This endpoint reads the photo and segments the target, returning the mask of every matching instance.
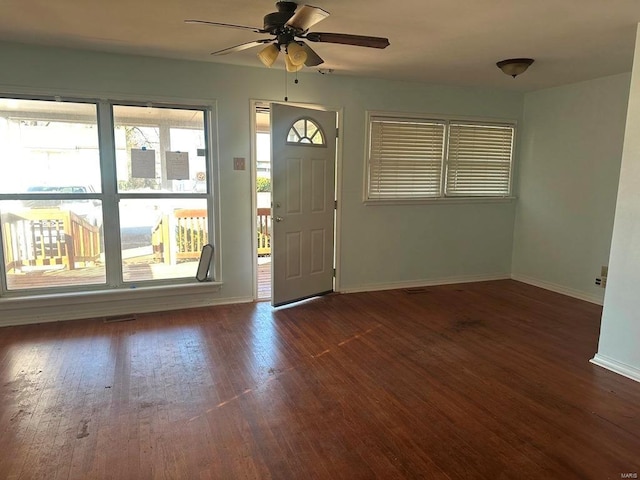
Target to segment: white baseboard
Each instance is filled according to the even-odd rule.
[[[613,372],[633,380],[640,382],[640,369],[636,367],[620,362],[604,355],[596,354],[590,362]]]
[[[603,299],[599,296],[574,289],[550,282],[519,274],[511,274],[511,279],[558,293],[582,300],[599,305],[603,305]]]
[[[7,326],[130,314],[239,303],[249,303],[253,301],[253,297],[238,297],[222,298],[216,295],[221,285],[207,284],[196,285],[113,291],[87,292],[79,295],[46,295],[38,297],[8,298],[0,299],[0,327]],[[501,273],[497,274],[471,275],[359,285],[339,289],[339,293],[353,293],[423,287],[442,285],[511,279],[597,304],[602,305],[602,299],[596,296],[548,282],[522,275]]]
[[[253,297],[241,297],[221,298],[215,295],[221,286],[213,284],[194,284],[196,285],[147,288],[111,291],[89,292],[79,295],[45,295],[41,296],[4,299],[0,302],[0,327],[81,319],[145,313],[236,303],[249,303],[253,301]]]
[[[414,288],[461,283],[468,283],[509,279],[512,277],[508,274],[493,274],[491,275],[471,275],[455,277],[448,277],[433,279],[426,279],[410,281],[369,284],[348,287],[339,289],[339,293],[356,293],[372,291],[394,290],[397,289]]]

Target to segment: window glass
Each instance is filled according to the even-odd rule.
[[[511,193],[511,175],[515,126],[507,123],[462,122],[444,119],[439,120],[371,115],[369,122],[369,138],[367,168],[366,199],[376,201],[408,201],[449,197],[508,197]]]
[[[56,193],[73,186],[85,189],[85,193],[100,191],[100,158],[95,104],[15,99],[0,99],[0,193]],[[77,193],[68,191],[63,193]]]
[[[202,247],[209,241],[207,204],[205,199],[127,199],[120,202],[121,242],[124,281],[133,282],[194,277]]]
[[[98,123],[98,104],[51,100],[0,99],[0,232],[2,293],[17,291],[26,294],[47,291],[82,291],[88,288],[129,288],[131,283],[161,281],[194,281],[200,253],[204,244],[212,241],[209,229],[212,202],[210,189],[206,147],[206,109],[113,105],[106,101],[100,103],[100,108],[112,109],[114,122]],[[109,219],[118,230],[105,232],[104,219]],[[115,143],[98,141],[113,136]]]
[[[514,128],[510,126],[452,123],[449,127],[449,139],[447,181],[447,195],[470,196],[509,196],[510,188],[511,170]]]
[[[116,105],[114,111],[118,192],[156,192],[206,193],[206,166],[204,120],[204,112],[200,110],[186,110],[171,108],[144,107]]]
[[[101,203],[97,200],[79,199],[81,200],[44,200],[0,201],[0,215],[7,286],[8,290],[31,289],[57,287],[68,287],[101,284],[106,282],[104,263]]]
[[[287,138],[287,143],[302,144],[309,144],[322,146],[325,145],[325,140],[321,128],[311,118],[303,118],[296,121],[290,128]]]
[[[407,199],[439,196],[441,192],[441,176],[444,150],[445,124],[426,121],[407,121],[377,120],[370,123],[370,133],[368,199]]]
[[[100,159],[96,104],[1,98],[0,103],[0,212],[4,266],[7,290],[15,290],[102,284],[106,281],[104,270]]]

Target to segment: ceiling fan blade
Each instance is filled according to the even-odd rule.
[[[366,36],[336,33],[310,32],[303,38],[313,42],[320,42],[342,44],[366,47],[383,49],[390,45],[388,38]]]
[[[213,55],[224,55],[241,51],[263,44],[268,43],[274,41],[274,39],[263,39],[244,43],[227,48],[210,53]]]
[[[286,23],[287,26],[303,31],[307,31],[312,26],[329,16],[330,13],[320,8],[307,5],[304,5],[298,9],[290,19]]]
[[[184,23],[191,24],[201,24],[211,26],[217,26],[231,28],[239,29],[248,30],[252,31],[256,33],[266,33],[266,31],[262,29],[255,27],[223,23],[206,21],[202,20],[189,19],[184,21]]]
[[[310,47],[304,42],[300,42],[304,49],[307,54],[307,58],[305,62],[304,61],[305,66],[310,67],[317,66],[325,62],[311,47]]]

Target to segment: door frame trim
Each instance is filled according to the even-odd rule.
[[[251,180],[251,233],[253,293],[254,302],[258,300],[258,292],[257,277],[258,273],[257,264],[258,259],[257,252],[257,225],[255,220],[257,205],[257,194],[256,189],[257,173],[256,130],[255,113],[257,105],[276,103],[298,107],[319,110],[336,112],[338,137],[336,141],[335,180],[335,198],[337,202],[334,224],[334,266],[335,270],[334,287],[334,292],[340,292],[341,253],[342,193],[342,168],[344,128],[344,107],[308,103],[288,102],[273,100],[250,99],[250,146],[251,168],[250,172]]]

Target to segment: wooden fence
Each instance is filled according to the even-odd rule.
[[[168,264],[173,264],[181,260],[195,260],[199,258],[204,245],[208,243],[208,236],[207,213],[206,209],[177,209],[170,215],[163,215],[152,230],[152,243],[155,260]]]
[[[172,215],[163,215],[152,229],[152,243],[155,260],[160,262],[171,264],[183,260],[195,260],[199,258],[203,246],[208,243],[207,226],[207,211],[203,209],[179,209],[174,211]],[[259,208],[257,213],[258,217],[258,255],[267,256],[271,254],[271,208]]]
[[[100,255],[100,229],[70,211],[57,208],[46,209],[32,209],[4,215],[2,220],[5,246],[5,259],[8,273],[19,271],[26,267],[54,267],[59,266],[70,270],[86,266],[96,261]]]
[[[267,256],[271,254],[271,235],[272,231],[271,226],[271,208],[257,208],[257,219],[258,223],[257,227],[258,235],[258,245],[257,250],[259,256]]]

